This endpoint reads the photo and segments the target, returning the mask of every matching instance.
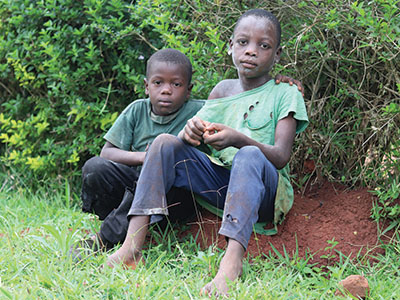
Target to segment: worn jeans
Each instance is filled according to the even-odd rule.
[[[278,182],[278,172],[257,146],[245,146],[238,151],[234,158],[231,170],[215,164],[210,161],[207,155],[195,148],[184,143],[180,138],[164,133],[155,139],[147,154],[138,182],[134,200],[127,216],[142,215],[151,215],[152,217],[160,215],[168,215],[168,204],[166,200],[166,193],[173,187],[183,188],[201,196],[211,204],[224,210],[220,234],[238,241],[246,249],[254,226],[257,221],[273,221],[275,196]]]
[[[96,214],[102,222],[100,230],[98,234],[104,244],[108,247],[112,247],[117,244],[123,242],[126,236],[129,223],[127,217],[127,215],[132,203],[137,181],[139,174],[138,168],[118,163],[99,157],[93,157],[86,162],[82,169],[82,190],[81,195],[83,211]],[[191,199],[191,193],[182,189],[173,188],[169,192],[167,196],[169,206],[171,206],[169,220],[172,221],[188,218],[194,214],[194,207],[192,202],[185,198]]]

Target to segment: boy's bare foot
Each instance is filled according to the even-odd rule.
[[[229,288],[228,283],[233,281],[240,277],[242,273],[242,259],[245,251],[241,244],[234,240],[230,239],[226,252],[224,256],[221,261],[219,269],[214,279],[203,287],[200,293],[201,295],[216,296],[227,296]]]
[[[130,269],[135,270],[137,266],[140,262],[143,262],[143,259],[141,253],[133,254],[131,250],[129,249],[124,249],[124,247],[122,247],[119,249],[114,253],[110,256],[108,258],[106,263],[108,267],[114,268],[115,265],[119,265],[122,264],[125,269]]]
[[[116,265],[122,264],[126,269],[136,269],[137,265],[141,262],[143,262],[141,249],[145,239],[148,225],[150,217],[146,215],[142,216],[140,215],[131,217],[129,223],[127,235],[122,246],[115,253],[108,257],[106,265],[112,268]]]
[[[111,250],[112,246],[103,242],[100,237],[98,233],[89,237],[81,240],[70,247],[69,252],[75,262],[80,262],[84,260],[84,258],[90,255],[95,255],[101,252],[105,252]]]

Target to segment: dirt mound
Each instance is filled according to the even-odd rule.
[[[273,236],[257,235],[252,235],[247,252],[254,256],[262,254],[274,253],[270,243],[281,253],[285,250],[291,256],[298,250],[299,256],[305,257],[306,253],[313,255],[311,263],[317,262],[326,265],[338,260],[338,256],[335,250],[339,251],[345,255],[353,257],[359,255],[383,253],[383,249],[379,247],[376,222],[370,218],[374,197],[364,188],[353,190],[347,190],[342,186],[326,182],[318,187],[314,187],[302,196],[300,192],[296,192],[293,207],[282,224],[278,228],[278,234]],[[217,242],[218,247],[225,248],[225,239],[217,234],[221,219],[203,209],[201,212],[202,222],[193,222],[188,232],[195,236],[202,227],[197,239],[205,247]]]

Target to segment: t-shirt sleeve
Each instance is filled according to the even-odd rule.
[[[286,117],[291,113],[293,113],[293,117],[297,122],[296,129],[296,133],[299,133],[305,130],[309,122],[306,109],[304,100],[301,94],[298,90],[296,86],[290,86],[288,83],[281,95],[279,103],[278,116],[278,121]]]
[[[133,105],[135,103],[132,103],[125,108],[123,112],[119,115],[117,119],[112,126],[105,135],[103,138],[115,146],[123,150],[130,151],[133,140],[134,124],[133,119],[134,121],[133,114],[134,114]]]

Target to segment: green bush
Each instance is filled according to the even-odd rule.
[[[0,70],[1,90],[0,139],[3,144],[1,157],[4,162],[29,170],[40,176],[53,176],[57,174],[68,174],[76,169],[79,161],[91,154],[98,153],[102,142],[101,134],[113,123],[119,112],[139,94],[143,94],[143,76],[145,68],[145,60],[153,52],[146,42],[151,41],[158,47],[162,45],[158,37],[149,26],[143,25],[141,15],[130,13],[136,8],[121,1],[65,1],[2,1],[0,5]],[[147,35],[146,41],[139,37],[143,34]]]
[[[385,157],[399,157],[391,153],[398,147],[400,120],[399,113],[387,111],[400,103],[400,19],[398,0],[352,1],[298,1],[286,0],[249,2],[220,0],[216,1],[169,1],[165,0],[147,1],[98,0],[74,1],[44,1],[2,0],[0,4],[0,108],[0,156],[3,163],[40,178],[78,173],[81,165],[89,156],[98,154],[103,143],[102,136],[125,106],[134,99],[144,96],[142,81],[147,58],[157,49],[168,47],[177,48],[189,56],[194,66],[194,98],[205,98],[213,86],[223,78],[233,78],[236,73],[225,50],[235,21],[242,12],[256,5],[272,11],[282,22],[284,52],[280,63],[274,70],[301,80],[306,90],[305,98],[311,123],[308,129],[296,143],[292,165],[299,183],[314,177],[302,177],[304,159],[314,161],[318,175],[349,184],[382,185],[390,186],[399,176],[399,159],[393,159],[395,173],[386,178],[379,169]],[[367,163],[372,154],[373,163]]]

